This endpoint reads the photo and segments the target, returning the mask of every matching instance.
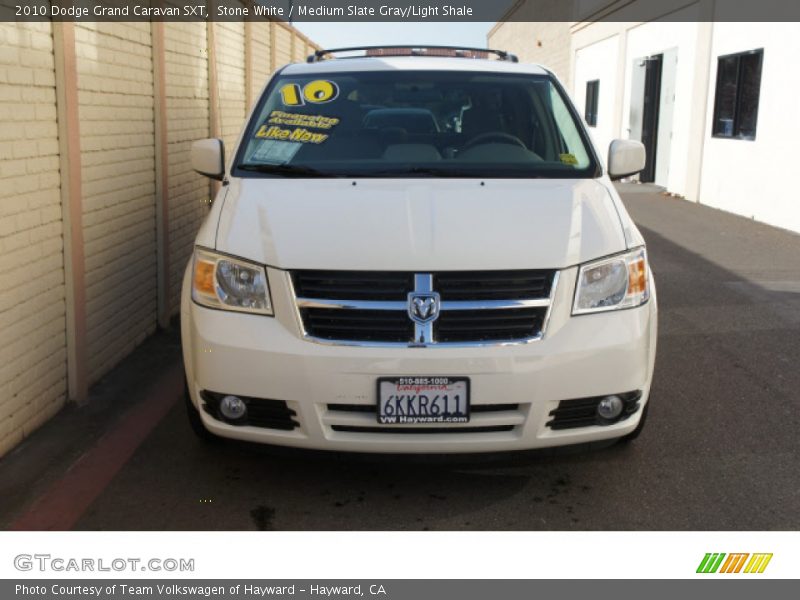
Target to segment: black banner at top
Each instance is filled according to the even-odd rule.
[[[800,0],[449,0],[213,0],[0,0],[0,21],[237,21],[270,19],[292,22],[416,22],[433,21],[456,22],[478,21],[487,22],[510,21],[538,22],[631,21],[759,21],[800,22]]]

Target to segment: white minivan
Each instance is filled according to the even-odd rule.
[[[507,451],[636,437],[644,424],[653,372],[657,332],[656,293],[644,243],[611,182],[644,169],[644,147],[636,141],[617,140],[609,147],[608,166],[602,164],[582,121],[557,78],[543,67],[518,63],[513,54],[490,50],[392,47],[319,51],[303,64],[291,64],[277,71],[267,84],[227,162],[220,139],[201,140],[192,146],[193,169],[223,183],[199,234],[183,283],[181,322],[189,419],[197,434],[313,449],[378,453],[463,453]]]

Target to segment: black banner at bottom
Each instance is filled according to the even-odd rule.
[[[362,598],[374,600],[497,600],[593,598],[642,599],[654,600],[684,597],[724,596],[727,600],[750,599],[757,596],[759,600],[797,597],[798,581],[748,578],[720,578],[715,580],[711,577],[688,580],[436,580],[415,579],[311,580],[156,580],[72,580],[68,579],[0,580],[0,599],[21,599],[84,600],[88,599],[197,600],[206,599],[251,600],[257,599],[298,600],[315,600],[333,598],[340,600],[356,600]]]

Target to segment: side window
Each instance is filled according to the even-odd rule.
[[[593,80],[586,83],[586,92],[585,111],[584,116],[587,124],[592,127],[596,127],[597,125],[599,90],[600,80]]]
[[[743,53],[719,57],[713,123],[713,136],[718,137],[754,140],[756,133],[763,55],[763,48]]]

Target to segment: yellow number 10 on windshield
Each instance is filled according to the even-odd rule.
[[[315,80],[307,84],[301,88],[299,84],[286,84],[280,88],[280,92],[284,106],[295,106],[304,105],[306,102],[318,104],[325,103],[331,101],[337,97],[339,92],[338,87],[334,82],[325,80]]]

